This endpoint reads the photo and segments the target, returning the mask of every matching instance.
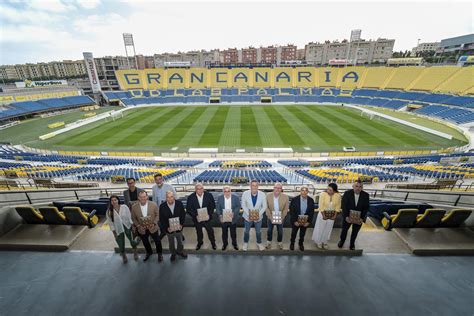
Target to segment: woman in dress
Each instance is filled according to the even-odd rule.
[[[106,215],[108,224],[110,228],[114,235],[116,241],[119,247],[119,250],[123,260],[123,264],[129,262],[125,253],[125,235],[129,241],[134,253],[134,259],[138,261],[137,245],[138,243],[133,240],[132,235],[132,223],[131,214],[129,208],[125,204],[120,205],[120,202],[118,196],[112,195],[109,200],[109,204],[108,209]]]
[[[334,223],[334,221],[341,210],[341,197],[336,183],[329,183],[326,191],[321,193],[319,198],[318,211],[317,219],[315,225],[313,232],[312,239],[315,243],[317,248],[324,249],[328,249],[328,243]],[[323,213],[325,211],[334,211],[334,215],[330,218],[326,218]]]

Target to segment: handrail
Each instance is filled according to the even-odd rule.
[[[124,189],[114,188],[78,188],[74,189],[58,189],[36,190],[28,190],[0,191],[0,206],[20,204],[31,204],[51,202],[55,200],[78,200],[82,198],[108,196],[113,193],[118,193],[120,196]],[[462,206],[471,207],[474,200],[474,192],[464,192],[420,190],[377,189],[366,189],[365,191],[369,193],[372,198],[383,198],[407,201],[414,201],[443,204],[455,206]],[[180,192],[192,192],[194,188],[179,185]],[[51,197],[51,193],[60,193],[63,192],[65,196],[58,196],[56,199]],[[296,184],[291,191],[288,187],[286,192],[298,192],[298,187]],[[20,195],[13,199],[2,198],[6,195],[15,196],[16,193]],[[248,188],[238,188],[234,191],[242,191]],[[316,192],[316,189],[313,185],[313,196]],[[38,196],[42,193],[49,193],[45,196]],[[211,188],[210,191],[216,191]]]
[[[415,201],[431,203],[436,204],[452,204],[452,206],[461,206],[472,207],[472,202],[474,199],[474,193],[468,192],[454,192],[450,191],[446,192],[442,191],[420,190],[398,190],[376,189],[368,189],[364,190],[371,194],[373,198],[380,197],[396,199],[401,199],[404,201]],[[436,199],[424,198],[420,198],[415,195],[421,195],[436,196]],[[383,193],[397,193],[401,195],[401,197],[387,196]],[[453,197],[454,201],[450,201],[445,199],[440,199],[440,197]],[[462,202],[461,199],[463,197],[467,197],[472,198],[466,202]]]
[[[457,184],[453,184],[445,185],[441,184],[425,183],[414,183],[386,184],[384,189],[393,189],[414,190],[439,190],[446,189],[452,191],[456,189],[461,190],[465,190],[463,191],[467,192],[474,189],[474,182],[470,184],[462,184],[464,183]]]

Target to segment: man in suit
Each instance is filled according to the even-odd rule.
[[[143,261],[147,261],[152,254],[152,251],[149,239],[150,236],[154,240],[158,257],[158,263],[163,261],[161,240],[158,235],[158,231],[159,211],[157,206],[154,202],[148,201],[148,196],[146,191],[141,191],[138,195],[138,203],[134,203],[132,207],[131,214],[133,224],[134,224],[146,250],[146,255]]]
[[[135,179],[133,178],[127,178],[126,182],[127,182],[128,189],[123,191],[125,205],[126,205],[131,209],[134,202],[138,201],[138,194],[143,190],[137,187],[136,188]]]
[[[245,191],[242,195],[241,202],[242,207],[243,211],[244,225],[245,228],[244,233],[244,239],[243,250],[246,251],[248,250],[248,245],[251,226],[255,226],[256,236],[257,242],[257,246],[260,251],[262,251],[266,248],[262,245],[261,236],[261,230],[263,215],[267,209],[266,196],[264,192],[258,190],[258,180],[252,180],[250,184],[250,190]],[[250,220],[250,210],[254,210],[258,211],[259,217],[257,220]]]
[[[213,196],[209,192],[205,191],[203,186],[200,182],[195,185],[195,192],[188,196],[187,201],[187,211],[191,216],[193,220],[196,230],[197,236],[197,243],[196,250],[198,250],[202,247],[203,243],[203,234],[202,229],[205,228],[212,246],[213,250],[217,250],[214,233],[213,229],[211,225],[212,216],[214,212],[215,208],[215,202]],[[199,221],[198,216],[198,209],[207,207],[207,212],[209,216],[209,220],[205,221]]]
[[[362,223],[366,221],[367,215],[369,208],[369,200],[370,198],[367,192],[363,191],[363,187],[362,183],[359,178],[353,185],[353,189],[349,190],[345,192],[342,198],[342,206],[343,220],[342,229],[338,246],[340,248],[342,248],[346,239],[349,228],[352,226],[352,231],[350,241],[350,249],[353,250],[355,249],[355,242],[358,233],[362,225]],[[350,210],[353,210],[361,212],[361,223],[348,223],[350,212]]]
[[[159,209],[160,219],[160,225],[164,230],[168,237],[169,244],[169,248],[171,255],[170,260],[175,262],[177,254],[183,258],[187,258],[187,256],[184,252],[184,248],[183,241],[182,231],[184,224],[186,213],[183,205],[180,201],[175,199],[174,192],[170,190],[171,191],[167,191],[165,196],[166,201],[161,204]],[[171,231],[170,227],[169,218],[179,217],[179,230],[175,231]],[[175,239],[177,244],[177,249],[175,243]]]
[[[154,179],[155,183],[152,187],[152,201],[156,203],[159,206],[164,202],[166,201],[166,192],[168,191],[172,191],[174,195],[175,199],[177,199],[177,195],[176,191],[172,185],[167,183],[164,183],[164,178],[162,174],[158,173],[154,175]],[[161,227],[160,228],[161,231],[159,236],[161,240],[166,235],[166,231]]]
[[[222,251],[225,251],[228,245],[228,230],[230,230],[231,240],[232,238],[232,244],[235,250],[239,250],[237,243],[236,232],[237,222],[239,218],[241,206],[240,200],[237,195],[231,193],[231,189],[230,186],[224,186],[223,190],[223,194],[218,196],[216,206],[216,211],[220,218],[222,225],[222,240],[223,242]],[[223,210],[232,210],[232,222],[223,222]]]
[[[266,210],[267,222],[267,242],[266,249],[271,249],[273,231],[273,227],[276,226],[277,228],[277,237],[278,247],[281,251],[283,248],[283,222],[288,212],[289,204],[289,199],[286,194],[282,193],[283,189],[282,184],[278,182],[274,184],[274,188],[273,192],[267,194],[266,199],[267,206]],[[274,223],[273,216],[276,214],[281,216],[281,223]]]
[[[304,239],[306,231],[309,226],[312,222],[314,215],[314,200],[308,195],[309,191],[307,186],[302,186],[300,190],[300,195],[295,197],[291,200],[290,207],[290,218],[292,229],[290,243],[290,250],[294,250],[294,245],[298,231],[300,231],[299,238],[299,249],[304,252]],[[308,217],[306,224],[302,225],[298,222],[299,215],[307,215]]]

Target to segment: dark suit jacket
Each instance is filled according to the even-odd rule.
[[[362,220],[365,222],[369,208],[369,203],[370,197],[368,193],[364,191],[361,191],[358,202],[357,206],[355,206],[354,190],[352,189],[344,192],[342,199],[342,211],[344,218],[350,215],[350,210],[360,211]]]
[[[164,202],[160,205],[159,209],[159,213],[160,225],[161,229],[167,233],[168,233],[169,221],[170,218],[175,217],[179,217],[180,219],[180,224],[184,227],[185,218],[186,214],[184,207],[181,201],[177,200],[175,200],[175,202],[174,213],[172,213],[167,203],[168,202]]]
[[[232,224],[237,224],[238,220],[239,220],[241,207],[240,200],[238,196],[234,194],[231,194],[231,205],[233,213]],[[223,210],[225,207],[224,194],[218,196],[216,206],[216,211],[220,217],[223,215]]]
[[[293,223],[297,221],[300,214],[300,195],[297,196],[293,198],[292,198],[289,209],[290,213],[291,224],[293,225]],[[313,217],[315,212],[314,209],[315,208],[314,201],[311,197],[308,196],[307,199],[308,200],[307,205],[307,209],[304,215],[308,215],[308,222],[312,224]]]
[[[197,209],[199,209],[200,208],[198,199],[196,194],[195,192],[188,196],[187,201],[187,211],[193,218],[194,220],[197,216]],[[211,193],[204,191],[203,195],[203,199],[202,208],[206,207],[208,211],[209,217],[211,219],[215,209],[216,208],[215,201]]]
[[[123,191],[125,205],[127,205],[131,210],[133,204],[131,200],[130,195],[129,189],[127,189]],[[136,187],[137,195],[138,198],[138,194],[142,191],[144,191],[143,189]],[[132,201],[134,202],[136,201]]]

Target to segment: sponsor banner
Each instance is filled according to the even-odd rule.
[[[19,88],[25,88],[44,87],[62,85],[67,85],[67,81],[65,80],[49,80],[37,81],[25,80],[21,82],[15,82],[16,87]]]
[[[97,93],[101,91],[101,88],[93,55],[92,53],[88,52],[83,52],[83,54],[89,79],[90,81],[93,93]]]

